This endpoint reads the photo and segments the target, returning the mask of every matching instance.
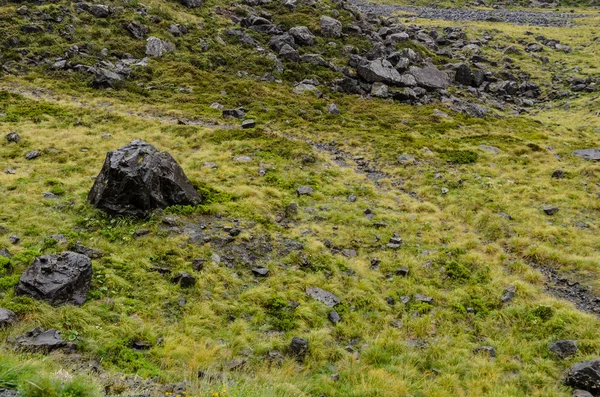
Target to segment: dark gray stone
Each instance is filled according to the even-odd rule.
[[[577,342],[573,340],[559,340],[549,344],[548,349],[559,357],[563,359],[576,354],[578,350]]]
[[[311,195],[314,193],[314,189],[308,186],[301,186],[297,188],[297,194],[298,196],[307,195]]]
[[[298,337],[293,337],[289,347],[289,351],[292,356],[296,358],[296,360],[302,362],[304,361],[309,348],[308,342],[306,339]]]
[[[17,319],[15,313],[10,310],[4,308],[0,308],[0,329],[11,325],[15,323]]]
[[[486,354],[491,358],[495,358],[496,356],[496,352],[494,348],[490,346],[480,346],[473,350],[474,354]]]
[[[14,340],[17,346],[24,349],[43,352],[47,352],[68,346],[67,343],[63,340],[55,329],[46,330],[43,328],[35,328],[23,334],[18,336]]]
[[[269,272],[269,269],[267,268],[260,267],[256,267],[252,269],[252,272],[255,276],[260,277],[267,277]]]
[[[570,367],[570,368],[565,379],[565,384],[579,389],[587,391],[595,395],[600,394],[600,360],[589,360],[585,361],[579,362]]]
[[[337,311],[335,310],[333,310],[328,313],[328,319],[334,324],[336,324],[341,321],[341,317]]]
[[[132,37],[138,39],[142,39],[146,37],[149,33],[149,28],[145,27],[137,22],[133,21],[126,26],[126,30],[129,32]]]
[[[140,140],[136,140],[117,150],[108,153],[102,169],[88,195],[88,199],[92,205],[110,215],[125,216],[131,216],[143,218],[147,217],[153,210],[174,205],[195,205],[200,204],[202,200],[174,158],[168,152],[161,152],[151,145]]]
[[[306,293],[314,299],[320,301],[328,307],[334,307],[342,301],[339,298],[330,292],[329,292],[317,287],[310,287],[306,289]]]
[[[90,259],[84,255],[68,251],[60,254],[42,256],[36,259],[33,263],[22,275],[15,291],[15,295],[27,295],[37,299],[45,301],[53,305],[71,304],[78,305],[85,303],[92,276],[92,268]]]
[[[574,156],[580,157],[587,160],[594,161],[600,161],[600,148],[593,148],[589,149],[582,149],[573,151],[572,154]]]
[[[404,82],[399,72],[395,69],[391,63],[386,60],[377,59],[363,65],[359,65],[357,69],[358,75],[366,81],[370,83],[380,82],[392,85],[399,85]]]
[[[172,279],[172,282],[179,285],[183,288],[189,288],[194,286],[196,282],[196,278],[191,275],[188,273],[182,273],[184,272],[176,274]]]
[[[16,143],[20,142],[21,138],[19,134],[18,133],[13,131],[7,134],[6,137],[7,142],[12,143]]]
[[[35,150],[34,151],[28,152],[25,156],[26,159],[28,160],[32,160],[39,157],[41,154],[39,151]]]
[[[315,37],[306,26],[298,26],[291,28],[288,32],[294,39],[295,43],[302,45],[313,45]]]
[[[183,5],[189,8],[197,8],[203,5],[203,0],[181,0],[182,5]]]
[[[554,215],[559,212],[559,208],[556,206],[545,206],[543,209],[543,210],[545,214],[550,216]]]
[[[320,21],[320,27],[322,36],[326,37],[337,38],[341,37],[342,33],[342,24],[339,20],[326,16],[321,16]]]
[[[411,66],[409,69],[409,73],[414,77],[416,81],[418,86],[428,89],[446,89],[450,84],[450,79],[447,73],[443,71],[437,69],[433,64],[427,64],[422,68],[415,66]]]

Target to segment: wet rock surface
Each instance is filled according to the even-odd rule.
[[[46,301],[53,305],[69,304],[80,305],[85,303],[92,276],[92,267],[90,259],[84,255],[68,251],[61,254],[43,256],[36,259],[33,263],[23,274],[20,279],[15,291],[16,295],[27,295],[40,300]]]
[[[108,153],[102,169],[88,195],[88,201],[97,208],[106,212],[110,215],[131,216],[143,218],[149,216],[150,212],[156,209],[174,205],[198,205],[202,200],[181,168],[170,154],[166,152],[161,152],[153,146],[140,140],[136,140],[117,150]]]

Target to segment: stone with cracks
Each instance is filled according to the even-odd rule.
[[[88,195],[88,200],[97,208],[113,216],[132,216],[142,218],[148,217],[152,210],[175,205],[195,205],[200,204],[202,200],[181,168],[170,154],[166,152],[161,152],[153,146],[141,140],[136,140],[117,150],[108,152],[102,169]]]
[[[434,65],[427,64],[422,68],[415,66],[411,66],[409,69],[409,73],[414,76],[418,86],[428,89],[446,89],[450,84],[450,79],[447,73],[443,71],[437,69]]]
[[[290,29],[289,33],[299,45],[313,45],[315,37],[311,32],[306,26],[297,26]]]
[[[68,251],[60,254],[42,256],[36,259],[32,264],[22,275],[15,291],[16,295],[27,295],[37,299],[45,301],[53,305],[69,304],[80,305],[85,303],[92,276],[92,268],[90,259],[84,255]]]
[[[600,360],[589,360],[576,363],[569,370],[565,379],[565,384],[573,387],[587,391],[595,395],[600,394]]]
[[[306,289],[307,296],[308,295],[324,304],[328,307],[333,307],[340,303],[341,301],[339,298],[330,292],[317,287],[310,287]]]
[[[576,354],[578,350],[577,342],[573,340],[559,340],[549,344],[547,348],[558,356],[563,359]]]
[[[326,16],[321,16],[320,21],[321,34],[325,37],[339,38],[342,34],[342,24],[339,20]]]
[[[380,82],[391,85],[398,85],[402,84],[403,80],[399,72],[395,69],[391,63],[386,60],[378,59],[358,66],[357,71],[361,78],[370,83]]]
[[[64,347],[68,344],[63,340],[55,329],[46,330],[43,328],[35,328],[21,335],[20,335],[15,338],[15,342],[20,348],[37,351],[47,352]]]

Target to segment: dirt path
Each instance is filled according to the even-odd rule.
[[[475,21],[498,22],[504,22],[519,25],[565,27],[574,26],[574,21],[578,18],[590,17],[590,15],[569,13],[562,13],[535,11],[500,9],[492,10],[470,9],[451,9],[394,5],[388,4],[379,4],[370,2],[363,0],[348,0],[350,6],[364,13],[379,16],[386,16],[399,15],[407,17],[415,17],[429,19],[452,21]],[[490,29],[494,26],[490,24]]]

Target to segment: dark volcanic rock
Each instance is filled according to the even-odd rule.
[[[600,148],[594,148],[590,149],[582,149],[573,151],[572,154],[574,156],[580,157],[587,160],[596,161],[600,161]]]
[[[495,358],[496,356],[496,352],[494,348],[490,346],[480,346],[473,350],[473,352],[476,354],[486,354],[491,358]]]
[[[36,259],[33,263],[22,275],[15,291],[16,295],[28,295],[40,300],[46,301],[53,305],[70,304],[81,305],[85,302],[92,276],[92,268],[90,259],[84,255],[68,251],[61,254],[43,256]]]
[[[565,384],[580,389],[590,392],[595,395],[600,393],[600,360],[589,360],[576,363],[569,370],[565,380]]]
[[[577,353],[578,349],[577,342],[573,340],[559,340],[549,344],[548,349],[560,357],[564,359]]]
[[[111,215],[142,217],[147,217],[152,210],[175,205],[195,205],[200,203],[201,199],[186,176],[181,168],[169,153],[161,152],[151,145],[140,140],[136,140],[119,149],[108,153],[102,169],[88,195],[88,199],[95,207],[104,211]]]
[[[289,349],[290,354],[295,357],[298,361],[302,362],[305,358],[308,351],[308,340],[298,337],[294,337],[291,342]]]
[[[127,31],[131,34],[131,36],[137,39],[142,39],[146,37],[149,33],[149,29],[146,27],[134,21],[131,21],[126,27]]]
[[[330,37],[334,38],[341,37],[342,33],[342,24],[339,20],[326,16],[321,16],[320,21],[321,34],[325,37]]]
[[[20,335],[15,338],[15,343],[20,347],[29,350],[47,352],[64,347],[68,344],[63,340],[55,329],[46,330],[42,328],[35,328],[21,335]]]
[[[188,273],[179,273],[173,277],[172,280],[173,283],[178,284],[183,288],[188,288],[194,286],[196,282],[196,278],[194,277]]]

